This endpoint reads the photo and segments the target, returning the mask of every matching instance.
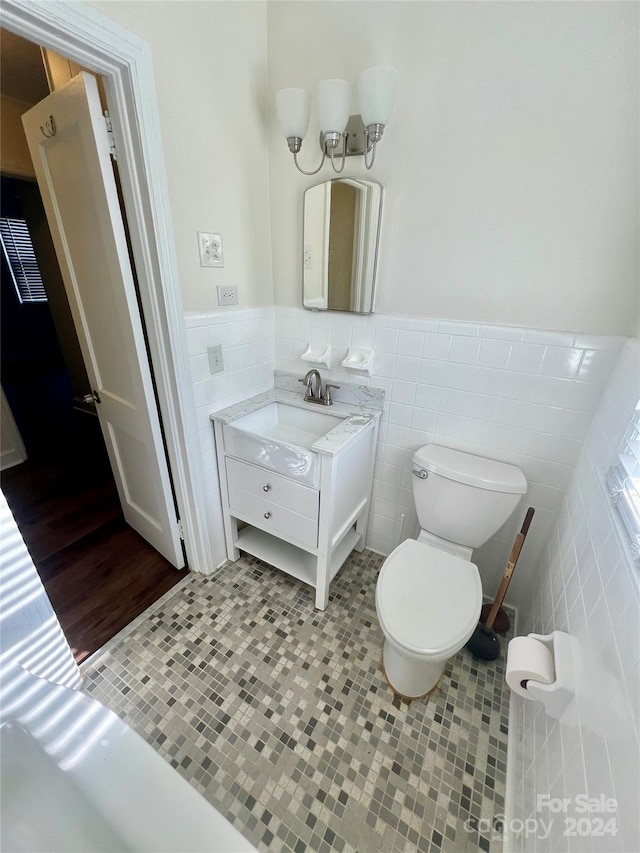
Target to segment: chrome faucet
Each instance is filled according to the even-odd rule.
[[[307,390],[304,398],[305,402],[315,403],[328,406],[333,404],[331,393],[331,389],[339,389],[340,386],[324,383],[318,370],[314,368],[308,371],[304,378],[297,380],[304,384]]]
[[[298,380],[303,383],[307,389],[305,396],[305,401],[317,401],[321,399],[323,395],[323,384],[321,376],[317,369],[310,369],[304,377],[305,378]]]

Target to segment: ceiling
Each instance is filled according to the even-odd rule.
[[[4,29],[0,29],[0,92],[4,95],[32,104],[37,103],[49,94],[40,47]]]

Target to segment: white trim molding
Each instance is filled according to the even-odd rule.
[[[118,165],[157,393],[178,508],[183,527],[189,568],[202,572],[211,572],[215,567],[212,562],[205,506],[205,490],[184,326],[184,315],[179,284],[156,94],[150,48],[145,41],[90,7],[72,0],[51,0],[45,3],[31,0],[2,0],[2,27],[41,46],[49,48],[103,76],[118,154]]]

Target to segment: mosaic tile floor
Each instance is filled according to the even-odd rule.
[[[352,554],[333,584],[329,608],[323,613],[313,610],[311,589],[247,555],[209,579],[196,575],[86,672],[85,689],[125,719],[242,832],[260,851],[360,851],[501,851],[499,831],[482,836],[471,827],[478,818],[492,819],[503,812],[506,768],[508,692],[503,680],[504,655],[495,663],[476,662],[465,649],[448,664],[439,693],[428,700],[401,704],[384,681],[379,667],[382,636],[376,619],[374,593],[382,558],[368,551]]]

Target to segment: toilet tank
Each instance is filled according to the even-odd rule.
[[[420,448],[413,456],[413,486],[416,509],[421,528],[443,539],[473,548],[481,546],[502,526],[527,490],[527,482],[521,470],[515,466],[464,452],[432,444]]]

